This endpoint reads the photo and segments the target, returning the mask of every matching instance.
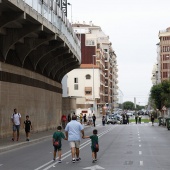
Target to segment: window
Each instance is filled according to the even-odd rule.
[[[78,84],[74,84],[74,90],[78,90]]]
[[[88,73],[86,76],[86,79],[91,79],[91,77]]]
[[[74,78],[74,83],[78,83],[78,78]]]
[[[85,87],[85,95],[92,95],[92,87]]]

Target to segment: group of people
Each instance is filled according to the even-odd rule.
[[[16,141],[14,140],[18,141],[19,139],[19,133],[21,122],[21,114],[17,112],[17,110],[15,107],[14,112],[11,117],[12,125],[13,123],[13,130],[12,141]],[[31,128],[32,130],[32,125],[30,119],[29,121],[29,117],[30,116],[26,115],[26,118],[23,124],[23,128],[25,129],[26,139],[26,141],[29,141],[30,133]]]
[[[80,118],[80,123],[86,125],[93,125],[95,128],[96,117],[94,113],[91,117],[91,114],[88,114],[88,118],[86,114],[83,115],[83,113],[80,113],[79,120]],[[61,122],[63,130],[66,126],[68,122],[69,123],[71,120],[71,116],[69,113],[68,116],[67,116],[63,114],[61,118]],[[75,115],[75,113],[72,114]]]
[[[77,117],[74,113],[72,116],[72,119],[69,113],[68,117],[64,116],[62,116],[62,125],[57,127],[57,131],[53,133],[52,143],[54,147],[53,160],[57,159],[56,158],[56,153],[58,150],[58,162],[61,163],[61,159],[62,151],[61,153],[62,148],[62,144],[61,140],[64,139],[69,141],[70,145],[72,158],[72,162],[75,163],[76,161],[80,161],[81,159],[79,156],[79,151],[81,138],[86,139],[86,138],[90,138],[91,139],[91,143],[92,157],[93,158],[92,162],[95,163],[97,160],[97,153],[99,148],[98,145],[98,141],[97,130],[95,129],[93,130],[93,134],[90,136],[85,136],[84,133],[84,129],[81,123],[77,121]],[[21,122],[21,114],[17,112],[17,110],[15,107],[14,112],[11,117],[11,120],[13,124],[13,132],[12,141],[18,141],[19,139],[19,133]],[[26,137],[26,141],[29,141],[30,133],[31,128],[32,130],[32,125],[28,115],[26,115],[26,119],[24,122],[23,126],[25,129]],[[93,123],[95,127],[95,122],[96,116],[95,118],[93,114]],[[65,136],[64,133],[60,130],[62,130],[62,127],[63,126],[65,130]],[[81,136],[82,133],[82,138]]]
[[[92,162],[95,163],[97,160],[97,156],[98,148],[97,150],[98,144],[98,140],[97,131],[95,128],[93,131],[93,135],[89,136],[85,136],[83,127],[81,123],[77,121],[77,116],[73,114],[72,116],[72,120],[68,123],[67,124],[65,128],[65,136],[64,133],[60,130],[62,130],[62,127],[60,126],[57,127],[57,131],[55,132],[54,132],[52,141],[54,148],[53,160],[56,160],[56,153],[58,150],[58,162],[61,163],[61,157],[62,153],[61,152],[62,148],[62,144],[61,140],[64,139],[64,140],[68,140],[70,145],[71,150],[72,162],[74,163],[81,160],[80,155],[79,157],[80,153],[79,147],[80,149],[80,144],[81,138],[85,139],[86,138],[90,138],[91,140],[92,160],[93,158]],[[81,136],[80,134],[82,134],[82,138]]]
[[[141,122],[142,116],[140,115],[141,114],[135,113],[135,121],[137,125],[137,123],[141,124]]]

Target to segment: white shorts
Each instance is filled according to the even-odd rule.
[[[79,148],[80,146],[80,141],[70,141],[70,147],[73,148]]]

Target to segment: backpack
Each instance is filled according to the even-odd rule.
[[[61,139],[60,141],[58,135],[53,144],[53,146],[54,146],[58,148],[62,147],[61,146]]]
[[[99,146],[98,142],[95,141],[93,145],[94,152],[98,152],[99,150]]]
[[[53,144],[54,146],[59,148],[60,146],[60,141],[59,140],[55,140],[55,142]]]
[[[16,113],[18,114],[19,117],[20,115],[20,113]],[[15,113],[13,113],[13,117],[14,117]]]

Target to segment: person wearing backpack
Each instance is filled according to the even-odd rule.
[[[56,157],[56,153],[58,150],[58,162],[61,163],[61,159],[62,151],[61,153],[62,148],[61,150],[62,146],[62,142],[61,144],[62,137],[65,141],[66,140],[68,139],[64,137],[66,136],[62,133],[64,132],[61,132],[62,128],[63,127],[59,126],[58,125],[57,130],[58,131],[54,132],[52,141],[54,148],[53,160],[55,161]]]
[[[99,150],[98,138],[97,134],[97,130],[95,128],[93,131],[93,135],[89,136],[82,136],[83,139],[90,138],[91,140],[91,144],[92,158],[92,160],[93,158],[92,163],[95,163],[97,160],[97,153]]]
[[[16,135],[16,130],[17,132],[17,142],[19,139],[19,133],[21,121],[21,114],[19,113],[17,113],[17,109],[15,107],[14,112],[11,117],[11,120],[13,124],[13,134],[12,141],[15,141]]]

